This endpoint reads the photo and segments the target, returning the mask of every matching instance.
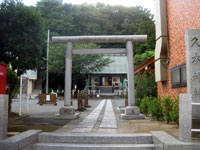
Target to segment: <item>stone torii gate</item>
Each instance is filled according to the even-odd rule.
[[[147,35],[112,35],[108,36],[58,36],[52,37],[52,41],[55,43],[66,43],[67,45],[66,51],[65,82],[64,102],[64,106],[60,108],[59,114],[57,116],[58,119],[74,119],[78,118],[79,115],[75,113],[75,110],[73,106],[71,106],[71,90],[72,70],[72,54],[127,54],[128,64],[128,105],[125,110],[125,114],[121,115],[122,119],[135,119],[143,117],[140,113],[140,110],[136,105],[134,90],[134,76],[133,55],[133,44],[131,43],[138,42],[145,42],[147,39]],[[126,43],[126,48],[118,49],[87,49],[77,50],[72,48],[72,43]]]

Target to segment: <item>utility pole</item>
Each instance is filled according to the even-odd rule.
[[[20,117],[22,114],[22,80],[23,78],[21,74],[20,76],[20,102],[19,115]]]
[[[49,36],[50,32],[48,29],[47,43],[47,53],[46,66],[46,94],[48,94],[48,64],[49,50]]]

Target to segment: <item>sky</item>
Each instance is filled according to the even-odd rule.
[[[131,6],[137,6],[139,5],[144,7],[145,8],[149,9],[151,12],[151,13],[155,14],[155,0],[63,0],[64,3],[80,4],[84,3],[95,4],[98,2],[100,2],[105,4],[114,5]],[[35,6],[38,0],[22,0],[24,4],[29,6],[31,5]],[[1,3],[2,0],[0,0]]]

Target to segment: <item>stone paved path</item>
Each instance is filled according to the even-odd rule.
[[[91,132],[99,116],[99,115],[103,108],[105,104],[106,100],[102,100],[98,106],[84,119],[77,125],[75,129],[72,130],[72,132]]]
[[[101,123],[99,128],[117,129],[115,128],[117,128],[116,120],[114,110],[113,112],[113,108],[111,100],[109,100],[111,99],[107,100],[107,103],[103,119]]]
[[[74,132],[83,132],[81,133],[87,132],[91,132],[95,131],[93,129],[96,123],[97,123],[98,125],[97,120],[104,109],[103,109],[105,104],[106,106],[105,111],[103,115],[104,116],[99,118],[101,118],[101,122],[98,126],[98,132],[101,132],[108,129],[117,129],[117,125],[115,115],[112,104],[111,100],[110,99],[108,100],[102,100],[98,106],[86,117],[71,131]]]

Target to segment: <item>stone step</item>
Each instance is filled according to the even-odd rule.
[[[76,144],[64,143],[37,143],[39,144],[35,144],[33,150],[155,150],[155,145],[151,144],[80,144],[74,143]]]
[[[39,135],[38,139],[40,143],[73,143],[92,144],[152,144],[153,142],[152,135],[150,134],[98,134],[92,133],[88,134],[78,133],[74,134],[67,133],[69,134],[55,133],[46,133],[44,132]]]

